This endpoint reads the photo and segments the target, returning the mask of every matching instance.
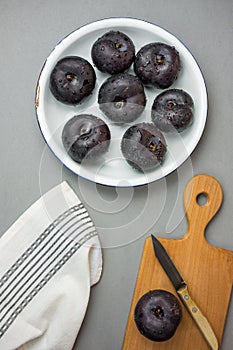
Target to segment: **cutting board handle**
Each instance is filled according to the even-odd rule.
[[[186,186],[183,197],[185,210],[188,223],[188,230],[186,234],[187,235],[197,238],[197,235],[204,239],[204,232],[207,225],[217,212],[221,206],[222,200],[223,195],[221,186],[217,180],[213,177],[205,174],[201,174],[195,176],[190,180]],[[203,204],[203,197],[206,200]],[[202,202],[200,201],[202,198]]]

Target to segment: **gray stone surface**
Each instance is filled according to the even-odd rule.
[[[102,278],[98,285],[92,288],[88,310],[74,348],[81,350],[117,350],[121,348],[135,281],[145,238],[151,232],[161,236],[174,238],[183,235],[188,227],[183,213],[182,194],[186,184],[192,174],[206,173],[217,178],[223,186],[224,200],[221,210],[207,228],[206,237],[211,244],[233,250],[233,222],[232,218],[233,202],[232,186],[233,180],[232,137],[233,132],[232,113],[232,59],[233,55],[232,36],[232,21],[233,9],[231,0],[218,1],[214,0],[179,1],[169,0],[126,1],[54,0],[0,0],[0,7],[0,151],[1,174],[0,179],[0,235],[4,234],[7,228],[44,192],[62,180],[67,180],[86,205],[96,225],[105,245],[103,249],[104,265]],[[130,189],[117,189],[91,183],[85,179],[81,179],[64,168],[48,149],[41,135],[36,118],[34,104],[36,83],[44,61],[58,41],[76,28],[95,20],[115,16],[127,16],[146,20],[161,26],[174,34],[190,49],[200,66],[205,78],[208,92],[209,110],[205,131],[197,147],[191,156],[180,168],[165,179],[146,186]],[[233,341],[233,306],[231,301],[222,344],[221,350],[231,350]]]

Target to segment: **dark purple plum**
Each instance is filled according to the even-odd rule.
[[[96,40],[92,47],[91,53],[93,62],[98,69],[103,72],[111,74],[114,74],[122,72],[129,68],[133,61],[135,56],[135,49],[134,45],[132,41],[126,34],[119,31],[109,31],[102,36]]]
[[[65,125],[62,132],[62,141],[65,148],[67,152],[74,161],[80,163],[84,160],[93,160],[98,158],[99,156],[107,151],[109,147],[111,137],[109,128],[103,120],[95,116],[88,114],[81,114],[75,116],[68,121]]]
[[[141,80],[145,85],[151,85],[162,89],[170,87],[174,82],[177,78],[181,67],[179,55],[178,51],[173,47],[164,43],[156,42],[145,45],[141,48],[136,55],[134,65],[134,69],[136,74]]]
[[[121,143],[121,150],[127,162],[134,168],[140,171],[150,170],[154,168],[163,162],[166,152],[167,148],[165,139],[160,131],[151,123],[138,123],[128,128],[124,134]]]
[[[187,128],[192,124],[193,120],[193,107],[194,105],[192,97],[186,92],[180,89],[170,89],[163,92],[156,97],[153,103],[151,113],[151,117],[153,122],[161,131],[166,132],[181,132]]]
[[[63,103],[71,105],[75,105],[81,102],[85,97],[89,96],[95,87],[96,77],[94,69],[90,63],[85,59],[81,57],[75,56],[67,56],[58,61],[51,73],[50,78],[50,89],[55,98],[59,101]]]
[[[117,123],[131,122],[135,120],[140,116],[143,111],[146,104],[146,98],[143,85],[137,77],[133,75],[126,73],[120,73],[112,76],[106,79],[100,88],[98,96],[98,102],[100,108],[108,118]]]
[[[141,334],[150,340],[159,342],[168,340],[174,335],[177,328],[182,318],[182,311],[180,303],[178,299],[171,293],[167,291],[157,289],[159,290],[153,290],[148,292],[141,297],[137,303],[134,313],[134,319],[137,327]]]

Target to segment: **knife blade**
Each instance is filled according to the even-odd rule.
[[[201,311],[190,295],[187,285],[174,264],[167,252],[160,241],[153,235],[151,235],[154,251],[156,257],[160,263],[173,285],[178,295],[185,306],[196,323],[202,334],[211,348],[213,350],[218,350],[218,342],[213,330],[207,318],[203,315]]]

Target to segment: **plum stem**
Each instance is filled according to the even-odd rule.
[[[151,309],[151,312],[158,318],[162,318],[164,315],[163,309],[159,306],[156,307]]]

